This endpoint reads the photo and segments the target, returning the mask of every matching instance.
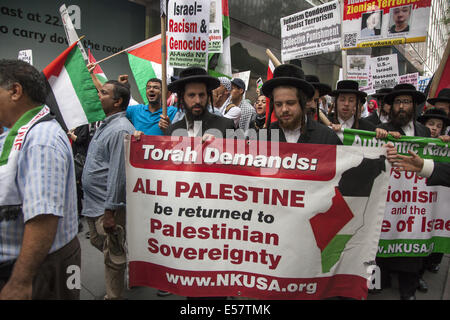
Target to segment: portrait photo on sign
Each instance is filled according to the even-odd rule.
[[[215,1],[211,1],[210,8],[210,23],[216,23],[216,6],[217,2]]]
[[[360,37],[362,38],[366,38],[375,36],[379,36],[381,33],[382,19],[383,15],[383,11],[379,9],[379,11],[368,12],[362,14],[361,25],[361,32]]]
[[[404,5],[406,6],[401,6],[390,9],[389,18],[390,16],[389,24],[389,28],[388,30],[390,34],[394,34],[398,33],[409,32],[410,28],[412,12],[412,5]]]

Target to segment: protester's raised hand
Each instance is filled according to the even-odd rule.
[[[123,75],[119,75],[118,80],[120,83],[127,84],[128,82],[129,76],[125,74]]]
[[[87,63],[87,68],[90,73],[92,73],[94,70],[96,66],[96,64],[94,63],[89,63],[88,65]]]
[[[160,120],[158,124],[159,128],[162,130],[166,130],[169,126],[171,123],[170,118],[161,114],[160,116]]]
[[[397,158],[396,162],[394,166],[400,171],[407,171],[420,172],[422,169],[424,164],[424,160],[417,155],[417,154],[410,150],[407,152],[412,156],[398,155]]]
[[[446,143],[450,142],[450,136],[446,135],[442,135],[438,137],[439,139],[445,143]]]
[[[379,139],[385,139],[388,135],[389,133],[385,130],[381,128],[376,128],[376,138]]]
[[[396,131],[389,131],[389,134],[395,139],[400,139],[402,135],[398,132]]]

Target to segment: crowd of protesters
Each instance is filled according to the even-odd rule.
[[[221,138],[226,137],[227,130],[239,130],[243,139],[259,138],[263,130],[268,131],[265,137],[281,142],[342,145],[343,141],[342,129],[349,128],[376,132],[377,138],[409,136],[432,137],[448,142],[449,125],[450,89],[443,89],[435,99],[428,99],[412,85],[402,84],[379,90],[368,100],[367,94],[359,90],[358,82],[348,80],[339,81],[334,90],[314,75],[305,75],[300,67],[288,64],[281,65],[274,69],[273,79],[266,81],[253,105],[244,96],[247,89],[244,80],[212,77],[203,68],[193,67],[185,69],[168,85],[169,95],[162,98],[162,81],[154,77],[148,80],[146,92],[148,104],[130,105],[130,86],[126,75],[102,84],[95,82],[106,119],[100,123],[91,124],[65,132],[44,105],[46,92],[43,78],[33,66],[17,60],[0,60],[0,170],[2,190],[0,197],[0,299],[80,299],[80,290],[66,287],[68,266],[80,265],[81,252],[77,234],[80,230],[80,217],[84,216],[88,224],[90,243],[104,255],[106,299],[123,299],[126,263],[125,232],[126,209],[124,135],[134,135],[138,140],[141,135],[180,135],[195,137],[211,134]],[[437,272],[443,254],[432,254],[425,258],[376,258],[382,272],[382,289],[389,287],[391,273],[398,273],[400,299],[414,300],[416,290],[427,291],[427,285],[422,277],[425,271]],[[398,156],[393,145],[387,144],[387,158],[401,170],[411,170],[429,178],[428,183],[448,186],[450,173],[448,165],[421,159],[416,155]],[[19,128],[26,126],[28,130],[24,134],[20,150],[10,148]],[[162,113],[162,99],[170,101],[166,115]],[[278,129],[277,138],[269,133]],[[418,114],[425,103],[425,111]],[[169,294],[160,290],[160,296]]]

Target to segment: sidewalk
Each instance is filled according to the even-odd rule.
[[[104,270],[103,255],[91,245],[89,239],[86,239],[85,235],[88,228],[84,222],[84,230],[78,236],[81,244],[82,256],[82,272],[81,276],[82,280],[81,300],[102,300],[105,294],[104,281]],[[427,271],[423,277],[428,284],[430,290],[426,293],[416,292],[416,296],[417,300],[450,300],[450,272],[449,268],[450,262],[450,255],[445,255],[441,264],[440,270],[436,275]],[[158,290],[153,288],[143,287],[129,289],[125,290],[125,298],[132,300],[185,300],[185,297],[175,295],[171,295],[164,297],[158,297],[156,294]],[[392,277],[392,288],[383,290],[380,294],[369,294],[368,300],[399,300],[398,286],[398,282],[395,276]]]

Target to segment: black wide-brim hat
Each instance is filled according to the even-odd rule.
[[[375,91],[377,92],[376,93],[371,95],[373,98],[377,99],[385,97],[385,96],[393,91],[393,88],[383,88]]]
[[[450,88],[445,88],[441,90],[436,98],[431,98],[426,101],[432,105],[433,105],[437,102],[446,102],[450,103]]]
[[[332,91],[331,87],[328,85],[320,82],[319,78],[317,76],[313,75],[306,75],[305,78],[306,81],[310,83],[313,87],[319,91],[319,96],[322,97],[322,96],[330,94]]]
[[[180,72],[179,79],[173,82],[168,85],[168,90],[172,92],[179,92],[183,90],[186,84],[195,82],[202,83],[206,84],[207,88],[207,92],[213,90],[220,86],[220,81],[216,78],[209,75],[203,68],[197,67],[190,67],[185,69]]]
[[[363,101],[367,97],[367,93],[360,91],[359,92],[359,87],[358,82],[351,80],[342,80],[337,83],[337,89],[331,92],[330,96],[336,97],[340,94],[350,93],[352,94],[356,94],[359,100],[359,101]]]
[[[296,65],[288,64],[282,64],[275,68],[273,74],[273,78],[269,80],[264,83],[261,89],[265,96],[270,97],[274,89],[279,86],[288,86],[295,87],[304,92],[308,99],[310,99],[314,96],[315,88],[309,83],[305,79],[304,73],[302,69]]]
[[[392,105],[395,98],[396,97],[402,95],[410,95],[416,104],[418,104],[423,103],[426,99],[425,95],[421,92],[417,90],[416,89],[414,85],[405,83],[403,84],[399,84],[394,87],[392,92],[385,96],[384,102],[389,104]]]
[[[425,113],[417,118],[417,119],[420,123],[425,124],[426,121],[430,119],[438,119],[443,120],[444,126],[445,127],[446,127],[450,125],[450,119],[443,110],[438,109],[434,108],[430,108],[432,109],[427,109]]]

